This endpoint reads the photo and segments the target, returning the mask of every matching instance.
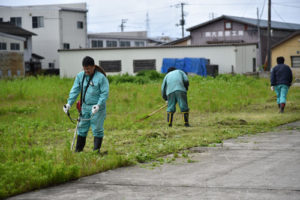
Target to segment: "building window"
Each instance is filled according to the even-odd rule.
[[[92,48],[96,48],[103,47],[103,41],[101,40],[93,40],[91,41],[92,47]]]
[[[11,77],[12,75],[11,70],[8,70],[7,73],[8,77]]]
[[[2,70],[0,70],[0,79],[2,76]]]
[[[223,37],[223,31],[218,31],[218,37]]]
[[[238,30],[238,35],[241,36],[243,36],[243,32],[244,33],[241,29],[239,32]]]
[[[121,72],[121,60],[110,60],[108,61],[99,61],[99,66],[100,66],[107,72]]]
[[[142,41],[135,41],[135,46],[140,47],[146,46],[144,45],[146,44]]]
[[[48,63],[49,68],[52,69],[55,67],[54,63]]]
[[[110,40],[106,41],[106,47],[117,47],[117,41],[113,41]]]
[[[10,45],[10,49],[13,50],[20,50],[20,44],[18,43],[11,43]]]
[[[17,76],[21,76],[21,71],[19,70],[17,70]]]
[[[83,22],[81,21],[77,21],[77,28],[79,29],[83,29]]]
[[[225,36],[228,37],[232,34],[231,33],[230,31],[225,31]]]
[[[7,48],[6,43],[0,42],[0,50],[6,50]]]
[[[120,47],[130,47],[130,41],[120,41]]]
[[[11,17],[10,19],[10,23],[16,26],[21,27],[22,25],[22,18],[20,17]]]
[[[292,66],[294,68],[300,68],[300,56],[291,56]]]
[[[211,32],[205,32],[205,37],[211,37]]]
[[[68,43],[63,43],[63,49],[70,49],[70,44]]]
[[[227,30],[232,30],[232,23],[228,21],[225,21],[224,24],[224,29]]]
[[[133,63],[134,73],[145,70],[156,70],[156,60],[154,59],[151,59],[147,60],[133,60]]]
[[[32,28],[37,28],[44,27],[44,17],[42,16],[33,16],[32,19]]]

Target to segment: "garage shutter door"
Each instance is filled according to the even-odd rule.
[[[99,65],[103,68],[105,72],[121,72],[121,60],[107,60],[105,61],[99,61]]]
[[[296,68],[300,68],[300,56],[292,56],[292,67],[294,68],[298,67]]]
[[[156,61],[155,59],[151,59],[149,60],[133,60],[134,73],[145,70],[156,70]]]

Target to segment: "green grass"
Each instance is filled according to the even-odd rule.
[[[162,76],[154,73],[148,73],[133,77],[126,75],[122,76],[108,77],[111,83],[109,99],[107,103],[107,116],[104,127],[105,133],[101,157],[93,152],[92,132],[89,132],[86,146],[83,153],[74,153],[69,150],[75,127],[63,112],[62,107],[66,102],[71,87],[74,79],[61,79],[57,77],[35,77],[11,80],[0,80],[0,198],[64,182],[84,176],[124,166],[152,161],[165,162],[170,162],[181,155],[187,157],[189,162],[193,162],[188,156],[188,148],[198,146],[211,146],[215,143],[221,143],[225,139],[237,137],[241,135],[267,131],[279,125],[294,121],[300,120],[300,88],[290,88],[286,110],[284,114],[278,114],[275,93],[270,91],[269,80],[238,76],[222,75],[215,78],[190,77],[190,89],[188,93],[188,98],[190,109],[190,128],[183,127],[182,115],[178,111],[174,117],[174,127],[168,129],[165,109],[142,122],[135,122],[160,107],[164,102],[160,95]],[[161,156],[174,153],[174,158],[164,161]],[[77,112],[74,105],[71,110],[71,115],[76,118]]]

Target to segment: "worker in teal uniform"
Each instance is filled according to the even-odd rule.
[[[63,109],[66,114],[77,98],[81,92],[81,105],[78,107],[81,107],[80,118],[85,119],[91,118],[91,120],[81,120],[78,126],[77,139],[76,147],[75,151],[79,152],[83,151],[86,141],[87,134],[91,126],[94,138],[94,150],[99,152],[102,144],[104,134],[104,130],[103,126],[106,115],[106,103],[109,93],[109,84],[108,80],[104,71],[101,67],[95,65],[93,58],[87,56],[82,61],[83,71],[79,72],[77,75],[72,88],[69,94],[68,103],[64,105]]]
[[[183,113],[184,125],[188,127],[189,125],[189,109],[187,99],[187,93],[189,85],[189,81],[187,75],[181,70],[177,69],[171,66],[168,70],[167,74],[164,79],[162,84],[161,89],[163,99],[167,101],[168,105],[167,110],[167,118],[169,127],[173,126],[172,125],[173,120],[173,116],[176,110],[176,103],[178,102],[181,112]]]

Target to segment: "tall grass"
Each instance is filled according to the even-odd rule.
[[[160,91],[163,75],[153,72],[143,72],[134,77],[128,75],[109,77],[110,83],[110,93],[107,105],[107,116],[104,127],[105,133],[101,156],[93,152],[92,133],[89,133],[88,140],[84,152],[80,153],[74,153],[69,150],[75,126],[71,123],[62,110],[62,106],[66,103],[74,79],[61,79],[57,77],[33,77],[11,80],[0,80],[0,198],[39,188],[64,182],[84,176],[123,166],[147,162],[151,160],[161,160],[160,156],[181,151],[194,146],[206,146],[233,137],[267,130],[278,125],[300,119],[299,113],[300,107],[300,88],[291,88],[289,92],[286,113],[278,115],[275,94],[269,90],[269,81],[265,79],[260,79],[241,76],[221,75],[216,78],[190,77],[190,88],[188,94],[188,101],[190,108],[190,122],[193,127],[187,128],[183,126],[182,117],[178,111],[175,115],[174,127],[169,129],[166,125],[166,112],[162,111],[148,119],[141,122],[136,121],[164,104],[160,95]],[[71,110],[71,115],[76,118],[77,112],[74,105]]]

